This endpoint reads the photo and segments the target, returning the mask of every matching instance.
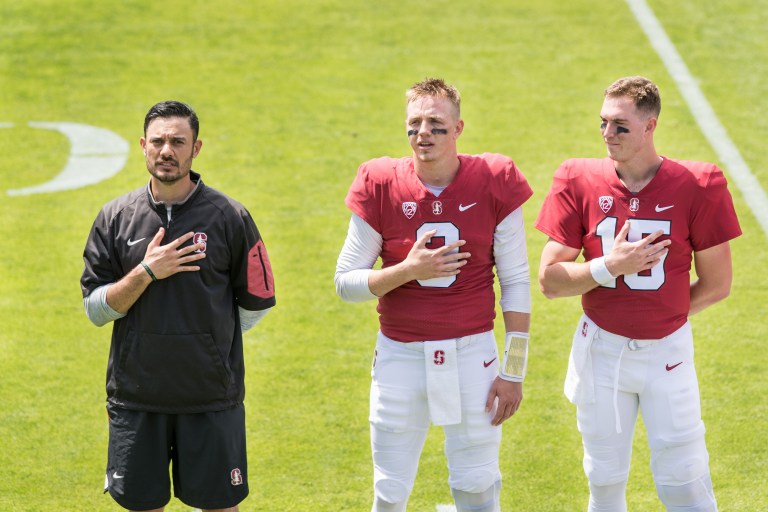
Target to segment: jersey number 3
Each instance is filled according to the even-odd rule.
[[[622,279],[630,290],[659,290],[665,281],[664,263],[667,255],[663,255],[658,264],[651,269],[649,274],[625,274]],[[666,235],[671,235],[671,222],[664,220],[631,219],[629,232],[627,237],[629,242],[635,242],[641,239],[646,235],[660,230]],[[600,238],[602,247],[602,254],[605,255],[611,252],[617,232],[617,217],[606,217],[596,227],[596,235]],[[609,288],[616,288],[616,278],[602,286]]]

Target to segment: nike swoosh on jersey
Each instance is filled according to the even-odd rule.
[[[132,246],[146,239],[146,237],[136,240],[132,240],[130,238],[127,242],[128,247],[129,246]]]
[[[459,206],[459,211],[462,212],[463,212],[471,208],[477,204],[476,202],[465,206],[461,204]]]
[[[684,362],[679,362],[679,363],[672,365],[667,364],[666,366],[666,370],[669,371],[673,370],[674,369],[678,366],[682,364]]]
[[[662,207],[657,204],[655,207],[655,211],[657,212],[661,212],[665,211],[674,207],[674,205],[673,205]]]

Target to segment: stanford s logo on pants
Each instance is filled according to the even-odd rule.
[[[440,365],[444,364],[445,360],[445,352],[442,350],[436,350],[434,354],[434,364],[436,365]]]

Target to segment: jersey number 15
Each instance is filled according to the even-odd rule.
[[[626,274],[622,278],[629,289],[636,290],[659,290],[665,281],[665,274],[664,265],[667,255],[665,254],[657,265],[650,270],[650,274]],[[646,235],[660,230],[666,235],[671,235],[671,221],[665,220],[631,219],[629,232],[627,237],[629,242],[635,242],[641,239]],[[601,239],[602,255],[609,254],[612,250],[617,232],[617,217],[605,217],[596,227],[595,233]],[[616,288],[616,278],[602,286],[609,288]]]

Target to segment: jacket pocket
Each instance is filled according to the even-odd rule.
[[[207,333],[171,334],[140,333],[133,338],[121,360],[118,378],[118,389],[116,395],[127,401],[170,410],[188,407],[202,406],[227,399],[233,376],[224,364],[212,336]]]

